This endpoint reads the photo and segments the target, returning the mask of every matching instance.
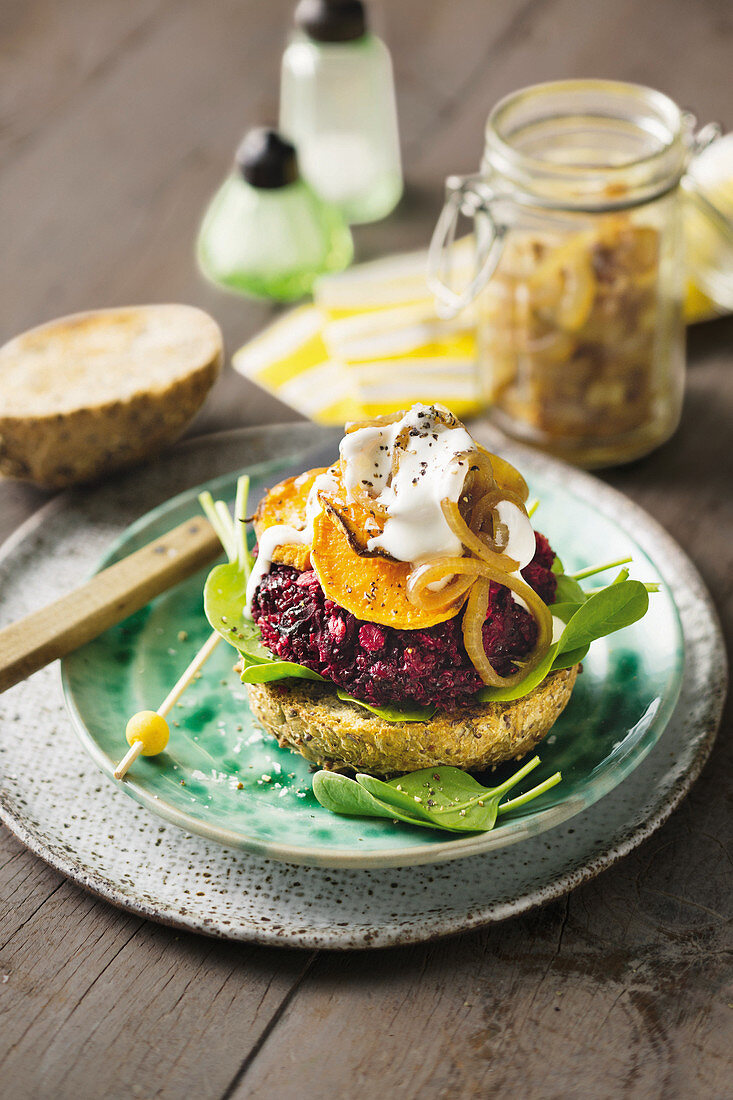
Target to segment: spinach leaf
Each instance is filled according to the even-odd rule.
[[[528,673],[526,677],[516,684],[508,687],[485,687],[478,692],[476,698],[478,702],[511,701],[523,697],[528,694],[544,680],[551,670],[558,651],[557,644],[554,644],[536,668]]]
[[[556,671],[572,667],[576,664],[581,662],[586,656],[589,650],[590,646],[585,646],[561,653],[556,656],[552,663],[550,671]]]
[[[390,706],[382,707],[369,704],[350,695],[342,689],[338,688],[336,694],[340,700],[360,706],[380,717],[387,721],[394,722],[418,722],[430,720],[438,709],[434,706],[424,706],[404,707]]]
[[[406,775],[399,779],[386,782],[367,775],[357,775],[357,783],[379,800],[441,828],[453,831],[488,831],[495,825],[498,809],[498,798],[491,797],[491,792],[467,773],[455,768],[427,769]]]
[[[582,603],[561,603],[552,605],[551,612],[567,623],[559,640],[552,645],[541,663],[517,684],[506,688],[485,687],[478,692],[477,700],[481,702],[511,701],[524,697],[537,687],[550,672],[572,667],[584,659],[592,641],[630,625],[643,617],[648,607],[648,594],[645,585],[640,582],[617,578],[611,585],[585,597]]]
[[[204,588],[204,610],[210,625],[241,654],[243,663],[241,678],[243,683],[263,683],[289,678],[298,678],[323,681],[323,676],[299,664],[280,660],[263,644],[259,627],[244,617],[247,582],[253,565],[244,528],[249,480],[246,476],[238,479],[234,520],[223,502],[214,502],[210,493],[203,493],[199,498],[203,509],[217,532],[230,560],[214,567],[207,577]]]
[[[324,678],[316,672],[297,663],[273,659],[268,661],[249,663],[245,657],[243,670],[240,677],[242,682],[251,684],[264,683],[285,679],[297,678],[324,682]]]
[[[551,614],[560,619],[567,624],[582,604],[578,602],[559,602],[550,606]]]
[[[207,577],[204,588],[204,611],[211,626],[230,644],[239,650],[239,639],[244,639],[244,631],[245,622],[243,614],[246,597],[246,578],[236,562],[227,562],[214,567]]]
[[[313,782],[314,794],[321,805],[333,812],[361,816],[382,816],[418,825],[454,832],[484,832],[494,827],[498,815],[521,806],[548,790],[561,780],[560,773],[556,773],[534,788],[502,804],[504,796],[539,764],[539,758],[534,757],[505,782],[494,788],[486,788],[470,775],[460,769],[448,766],[425,769],[388,781],[364,774],[357,774],[356,782],[328,772],[317,772]],[[353,787],[361,789],[361,796]]]
[[[350,816],[368,816],[395,819],[418,826],[430,828],[430,824],[384,803],[375,798],[364,788],[354,780],[335,772],[321,770],[314,775],[312,786],[313,792],[318,802],[329,811]]]
[[[242,655],[244,667],[240,677],[243,683],[263,683],[289,678],[298,678],[322,681],[322,676],[300,664],[280,660],[262,643],[259,627],[243,617],[246,594],[246,578],[236,562],[217,565],[208,576],[204,589],[204,609],[211,626]]]
[[[277,659],[273,654],[262,642],[260,628],[254,623],[248,620],[244,620],[238,633],[236,641],[236,648],[248,661],[256,663],[277,661]]]
[[[577,580],[562,573],[557,575],[557,584],[555,598],[555,604],[569,603],[576,604],[583,603],[588,597]]]
[[[624,580],[617,584],[613,584],[589,597],[576,612],[566,626],[559,643],[558,653],[566,653],[590,645],[592,641],[624,628],[641,619],[648,609],[648,594],[643,583],[633,580]]]

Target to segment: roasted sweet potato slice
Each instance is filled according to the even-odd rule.
[[[254,516],[254,525],[258,538],[269,526],[285,524],[300,530],[305,524],[305,518],[308,495],[316,477],[325,471],[325,468],[317,468],[287,479],[274,486],[261,501]]]
[[[316,477],[323,472],[325,468],[317,468],[300,475],[287,479],[273,487],[260,503],[254,517],[254,526],[258,539],[268,527],[276,525],[287,525],[299,530],[304,527],[307,501],[310,490]],[[273,560],[303,570],[310,567],[310,547],[298,544],[283,544],[274,551]]]
[[[447,612],[439,613],[420,610],[409,602],[406,594],[408,578],[412,567],[409,563],[398,562],[378,555],[365,556],[356,549],[353,538],[340,515],[328,501],[324,501],[324,508],[314,521],[314,537],[311,549],[311,563],[318,576],[326,596],[361,620],[403,629],[419,629],[429,627],[454,617],[460,609],[460,603]]]
[[[327,597],[362,620],[404,629],[421,629],[446,621],[458,613],[461,603],[441,614],[420,610],[407,600],[406,587],[411,568],[409,563],[398,562],[381,555],[366,553],[366,541],[382,529],[379,514],[360,500],[328,500],[324,495],[322,511],[315,521],[313,547],[285,543],[276,549],[272,560],[303,570],[311,567],[316,570]],[[254,525],[258,538],[269,526],[285,524],[301,530],[304,526],[307,501],[314,480],[324,470],[315,469],[299,476],[287,479],[274,487],[261,502],[254,517]]]

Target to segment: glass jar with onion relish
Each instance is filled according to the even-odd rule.
[[[680,186],[692,157],[721,133],[714,123],[695,134],[695,119],[662,93],[631,84],[598,80],[577,80],[536,85],[508,96],[489,115],[480,175],[448,179],[447,199],[430,248],[430,280],[442,314],[450,317],[475,300],[478,329],[478,366],[481,390],[498,425],[515,437],[588,468],[633,460],[657,447],[675,431],[681,414],[685,355],[683,318],[684,256]],[[473,218],[477,264],[470,285],[459,291],[450,282],[449,249],[461,214]],[[706,215],[704,199],[699,198],[699,216]]]

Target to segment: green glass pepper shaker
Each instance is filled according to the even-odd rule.
[[[319,274],[343,270],[353,259],[353,244],[350,232],[337,208],[321,199],[300,176],[295,148],[272,129],[258,128],[248,132],[237,151],[234,169],[213,199],[204,217],[198,239],[197,256],[202,273],[216,284],[249,297],[291,301],[307,295]]]

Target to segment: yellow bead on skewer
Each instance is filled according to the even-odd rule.
[[[164,750],[168,742],[170,731],[166,719],[155,711],[141,711],[130,719],[126,728],[126,739],[131,746],[138,740],[143,743],[142,754],[147,756],[156,755]]]
[[[156,755],[163,751],[168,743],[170,730],[167,722],[163,716],[154,711],[146,710],[137,713],[128,721],[126,729],[126,739],[131,748],[115,770],[114,775],[115,779],[121,779],[139,755],[151,756]]]
[[[126,737],[130,748],[113,773],[115,779],[122,779],[135,761],[140,755],[151,756],[161,753],[167,745],[170,731],[164,716],[170,711],[185,689],[189,685],[221,639],[217,632],[213,632],[180,678],[171,690],[157,711],[146,710],[139,712],[129,719],[126,729]]]

